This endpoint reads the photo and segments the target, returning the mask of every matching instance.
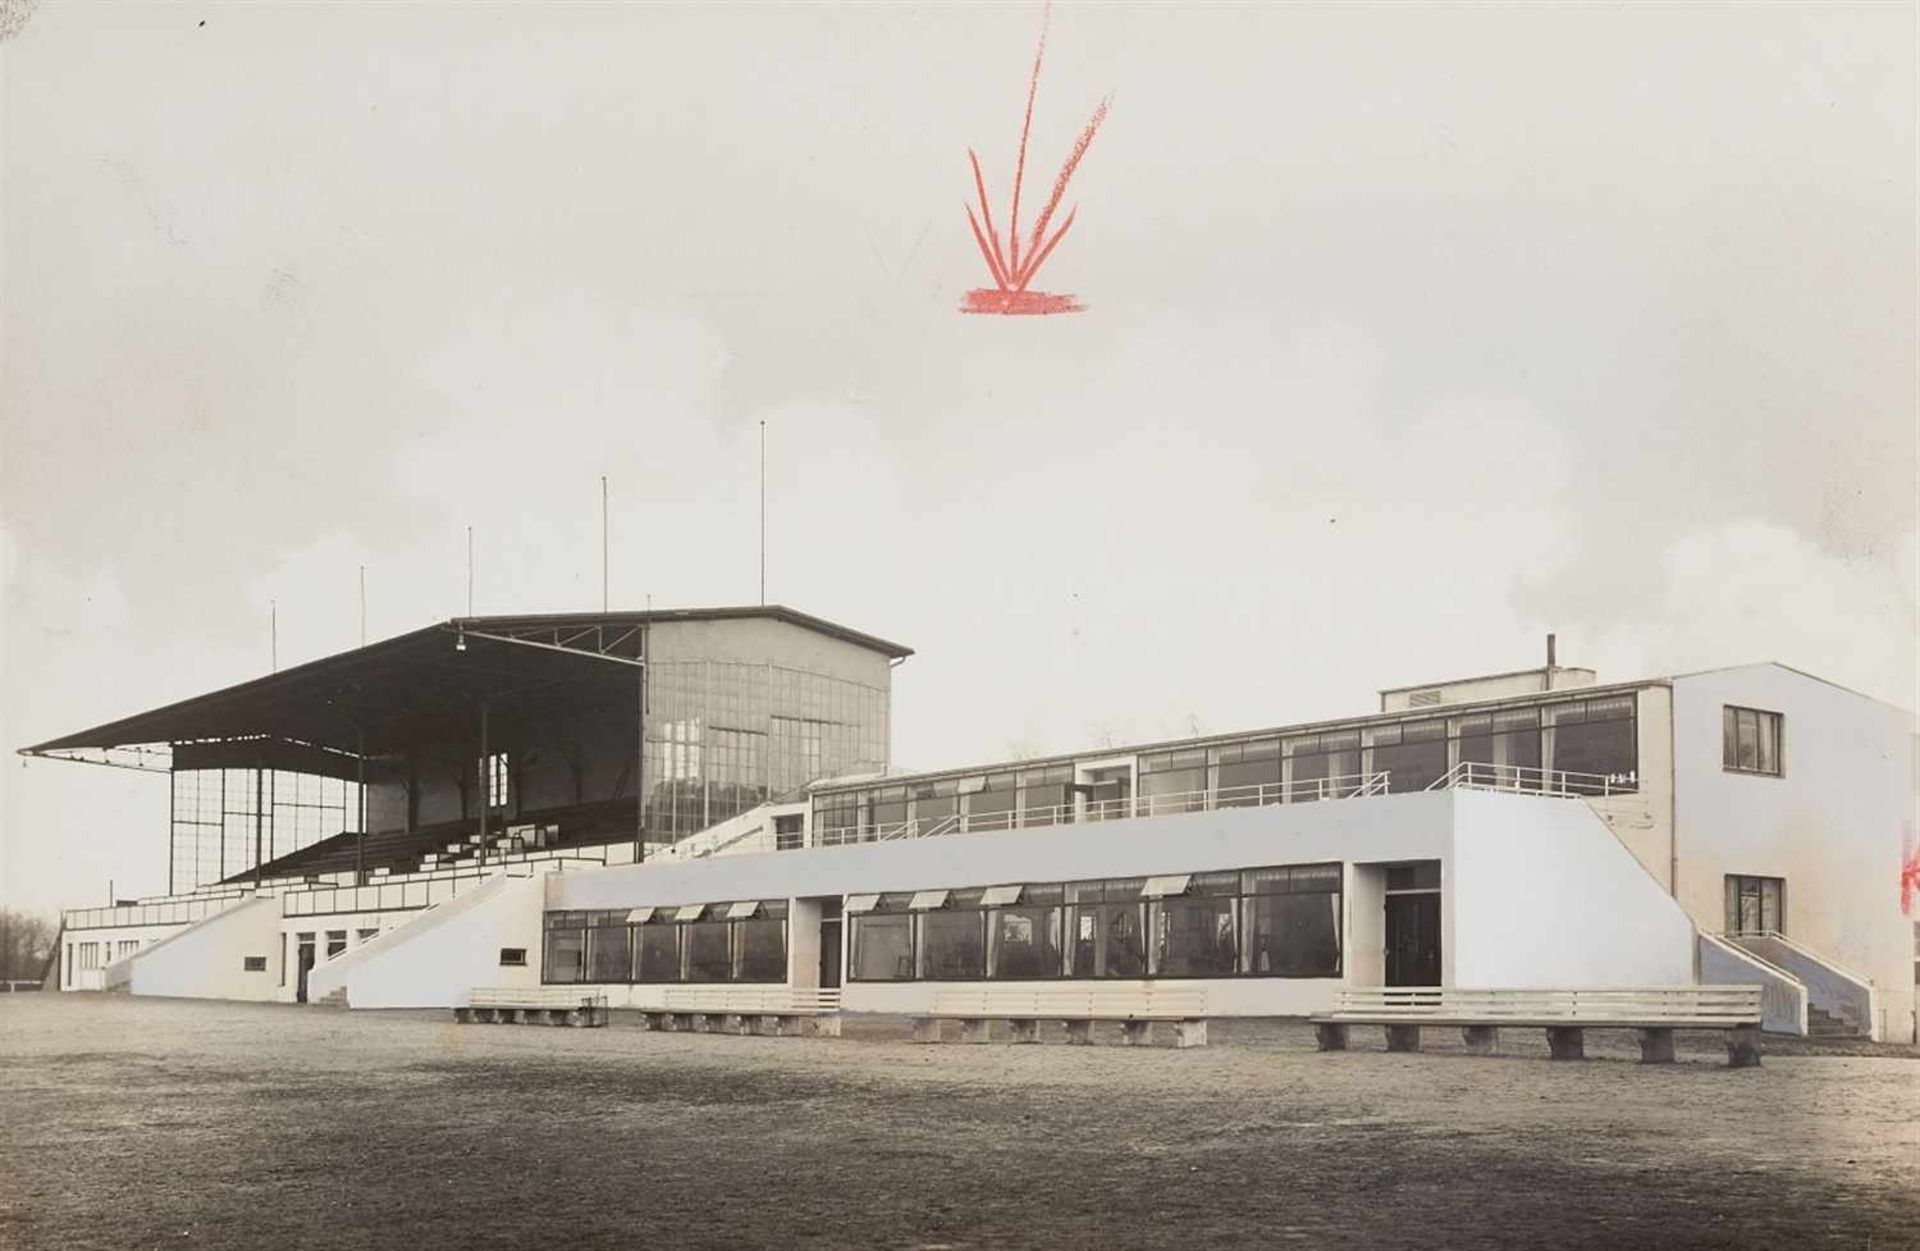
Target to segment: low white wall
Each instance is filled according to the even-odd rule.
[[[538,986],[540,977],[542,911],[545,877],[512,877],[502,874],[446,903],[426,911],[337,960],[315,967],[309,978],[309,998],[320,999],[344,984],[350,1008],[450,1007],[464,1005],[473,986]],[[525,948],[528,962],[524,967],[502,967],[499,963],[500,948]]]
[[[188,927],[130,957],[129,990],[138,995],[266,1001],[274,998],[279,978],[281,906],[278,897],[256,897],[245,900]],[[247,971],[244,966],[248,956],[264,957],[265,967],[259,971]]]
[[[1583,802],[1461,790],[1446,883],[1450,894],[1453,984],[1465,987],[1558,988],[1691,985],[1694,981],[1694,928],[1690,919],[1641,862]]]

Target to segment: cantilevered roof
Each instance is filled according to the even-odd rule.
[[[596,688],[612,699],[636,691],[644,627],[661,623],[770,618],[837,638],[897,659],[913,654],[910,649],[777,605],[619,613],[463,617],[20,749],[25,755],[60,755],[154,744],[223,743],[301,744],[341,752],[371,754],[471,724],[481,703],[577,694]],[[636,686],[619,682],[623,669]]]

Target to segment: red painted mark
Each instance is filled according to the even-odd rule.
[[[1070,181],[1107,114],[1111,98],[1102,99],[1057,176],[1052,192],[1035,222],[1023,252],[1019,221],[1025,162],[1038,81],[1046,45],[1045,20],[1032,68],[1014,176],[1007,233],[1004,243],[995,223],[976,152],[968,150],[979,208],[978,218],[971,204],[965,208],[975,241],[988,267],[995,286],[968,291],[960,311],[979,314],[1028,315],[1079,312],[1085,308],[1073,295],[1058,295],[1028,290],[1031,282],[1072,225],[1078,210],[1071,210],[1054,233],[1047,233]]]
[[[1915,897],[1920,894],[1920,847],[1916,847],[1913,828],[1909,825],[1903,832],[1903,849],[1900,882],[1901,911],[1903,915],[1911,916]]]

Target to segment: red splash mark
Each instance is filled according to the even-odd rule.
[[[1920,894],[1920,849],[1915,846],[1914,829],[1909,825],[1903,831],[1903,844],[1900,883],[1901,910],[1903,915],[1911,916],[1915,897]]]
[[[1019,222],[1025,163],[1038,80],[1046,46],[1047,22],[1045,18],[1031,73],[1013,183],[1007,236],[1004,244],[995,224],[977,154],[968,148],[980,213],[976,218],[972,204],[965,208],[973,236],[994,280],[994,287],[969,290],[960,308],[965,313],[1012,315],[1038,315],[1084,311],[1075,296],[1029,291],[1031,282],[1075,221],[1076,207],[1051,235],[1048,231],[1069,183],[1109,111],[1110,97],[1102,99],[1060,170],[1051,193],[1036,221],[1023,253]]]

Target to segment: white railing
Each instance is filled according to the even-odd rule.
[[[930,820],[916,818],[861,828],[816,830],[813,845],[823,846],[944,836],[950,834],[1001,831],[1200,812],[1352,798],[1384,794],[1390,790],[1390,773],[1377,772],[1166,794],[1143,794],[1108,800],[1078,800],[1061,804],[979,813],[953,814]]]
[[[1500,765],[1483,762],[1461,761],[1427,787],[1429,791],[1453,789],[1483,789],[1560,797],[1602,798],[1620,794],[1633,794],[1639,791],[1637,777],[1625,774],[1602,775],[1566,770],[1551,770],[1528,766]]]

